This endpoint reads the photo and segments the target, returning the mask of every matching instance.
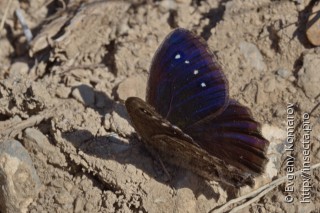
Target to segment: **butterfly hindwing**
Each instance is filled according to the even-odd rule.
[[[234,165],[245,170],[249,170],[254,173],[262,173],[267,160],[265,153],[270,142],[262,137],[260,130],[260,124],[254,120],[249,109],[234,100],[230,100],[229,104],[225,111],[218,116],[208,121],[184,130],[188,134],[204,149],[209,153],[222,159],[229,164]]]

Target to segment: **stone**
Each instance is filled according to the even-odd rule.
[[[277,175],[282,163],[281,158],[285,150],[286,139],[287,135],[286,131],[278,127],[269,125],[263,125],[261,130],[263,135],[266,139],[270,141],[270,144],[268,148],[267,155],[269,159],[269,161],[266,166],[266,173],[270,178],[271,179]]]
[[[103,125],[106,130],[110,130],[111,126],[110,120],[111,118],[112,117],[110,113],[109,113],[105,115],[103,121]]]
[[[65,157],[59,150],[58,148],[52,145],[44,134],[40,131],[34,128],[29,128],[24,131],[24,144],[27,149],[32,151],[37,150],[37,153],[42,152],[44,155],[50,163],[62,166],[66,166],[67,164]]]
[[[177,10],[177,5],[175,1],[169,0],[164,0],[158,5],[160,6],[160,10],[163,12],[166,12],[172,10]]]
[[[290,71],[286,70],[288,69],[281,68],[277,70],[277,74],[284,79],[288,79],[291,75],[292,76]]]
[[[18,141],[12,139],[0,142],[0,186],[0,212],[4,213],[15,212],[27,212],[29,204],[31,204],[40,191],[41,183],[28,152]]]
[[[303,67],[299,70],[298,75],[298,85],[303,88],[304,91],[306,95],[310,98],[315,98],[319,95],[320,91],[320,83],[319,85],[320,79],[319,69],[320,65],[320,56],[317,54],[309,53],[303,56]]]
[[[259,71],[265,71],[266,69],[266,65],[264,62],[263,56],[262,55],[260,51],[257,47],[257,46],[251,43],[243,41],[239,45],[240,51],[244,56],[244,57],[246,60],[251,66],[253,68]]]
[[[10,76],[24,76],[28,74],[29,70],[29,65],[25,62],[19,61],[14,63],[13,63],[10,68]]]
[[[320,46],[320,17],[319,19],[320,4],[315,4],[309,17],[306,29],[306,35],[309,42],[315,46]]]

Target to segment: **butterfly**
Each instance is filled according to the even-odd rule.
[[[136,131],[140,135],[148,149],[165,161],[189,169],[208,180],[213,180],[237,187],[248,185],[253,186],[255,177],[262,173],[268,160],[266,153],[269,143],[260,133],[260,124],[254,120],[250,110],[236,101],[229,98],[228,89],[228,82],[217,61],[204,40],[186,29],[177,28],[168,35],[156,52],[152,61],[147,87],[146,102],[137,97],[130,97],[124,102],[132,124]]]

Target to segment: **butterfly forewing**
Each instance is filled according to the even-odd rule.
[[[147,102],[156,109],[157,112],[169,121],[182,128],[189,126],[209,116],[213,117],[222,112],[228,103],[228,86],[225,77],[216,61],[211,54],[203,40],[185,29],[177,29],[169,34],[156,53],[152,62],[148,84],[147,97]]]

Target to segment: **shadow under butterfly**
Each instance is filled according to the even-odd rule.
[[[267,162],[266,152],[269,142],[260,134],[260,124],[254,120],[248,108],[229,98],[228,89],[228,83],[220,67],[203,39],[184,29],[178,28],[170,33],[156,52],[152,62],[148,84],[146,102],[136,97],[129,97],[125,103],[129,116],[136,131],[142,138],[147,148],[162,159],[170,163],[186,168],[207,179],[222,182],[228,185],[239,187],[246,185],[254,186],[254,177],[262,173]]]

